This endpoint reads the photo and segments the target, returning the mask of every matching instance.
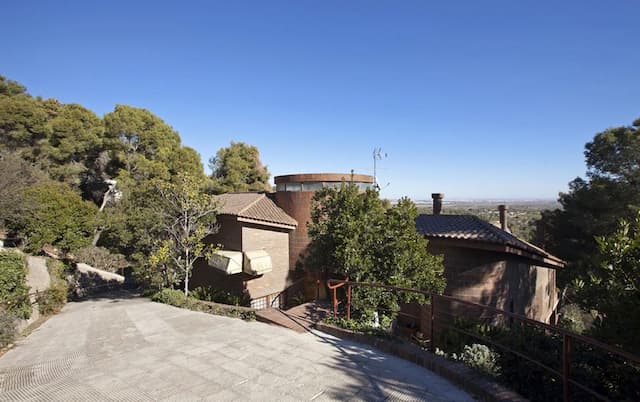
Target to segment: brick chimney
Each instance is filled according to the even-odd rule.
[[[444,193],[433,193],[431,194],[433,201],[433,215],[440,215],[442,210],[442,201],[444,197]]]
[[[508,226],[508,206],[503,204],[498,206],[500,222],[501,229],[505,231],[509,231]]]

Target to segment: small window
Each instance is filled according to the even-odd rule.
[[[285,187],[286,187],[284,183],[278,183],[276,186],[276,191],[281,192],[282,192],[286,191]]]
[[[322,187],[322,182],[304,182],[306,183],[302,183],[302,191],[315,191],[313,192],[320,190]]]
[[[286,191],[289,192],[300,192],[302,188],[301,184],[299,183],[287,183],[286,186]]]

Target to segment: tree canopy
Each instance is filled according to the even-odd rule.
[[[441,293],[445,288],[444,269],[441,257],[427,253],[427,240],[415,230],[416,207],[410,199],[403,198],[396,205],[392,206],[380,199],[376,190],[359,191],[354,183],[343,183],[339,189],[324,188],[316,192],[313,200],[312,219],[308,231],[311,241],[306,259],[306,265],[323,271],[332,276],[347,277],[351,280],[430,290]],[[354,288],[353,306],[362,316],[370,318],[374,311],[380,310],[384,314],[394,314],[399,308],[400,302],[425,301],[414,294],[392,293],[376,289]]]
[[[268,183],[270,176],[267,167],[262,164],[257,147],[240,142],[231,142],[230,146],[219,150],[216,155],[209,160],[209,165],[212,171],[212,188],[215,193],[236,192],[247,192],[270,191],[272,186]]]
[[[588,279],[590,270],[594,267],[592,261],[599,248],[594,237],[607,235],[615,231],[619,218],[631,220],[640,208],[640,134],[640,120],[636,120],[632,126],[612,128],[597,134],[592,141],[586,144],[587,179],[577,178],[569,183],[569,192],[561,193],[558,200],[563,208],[550,211],[544,211],[538,225],[537,236],[539,245],[569,262],[567,269],[560,271],[558,275],[561,285],[566,285],[575,278]]]

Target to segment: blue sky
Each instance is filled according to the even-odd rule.
[[[458,1],[448,2],[406,1],[254,1],[109,2],[8,0],[3,3],[1,74],[25,84],[32,94],[83,104],[100,115],[111,111],[116,103],[148,108],[178,130],[184,143],[197,149],[205,161],[232,140],[255,144],[273,175],[315,171],[373,173],[372,150],[380,146],[389,156],[381,161],[378,173],[385,197],[429,198],[430,192],[444,192],[448,198],[555,198],[573,177],[584,174],[583,146],[594,134],[612,126],[627,125],[640,116],[640,1]]]

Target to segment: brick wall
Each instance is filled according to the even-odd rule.
[[[283,291],[291,282],[289,266],[289,230],[264,227],[256,225],[245,224],[242,229],[242,239],[243,251],[250,251],[263,249],[268,252],[271,257],[273,265],[272,271],[263,275],[249,279],[246,285],[252,299]]]
[[[444,293],[459,298],[513,312],[541,321],[548,322],[556,306],[557,300],[555,285],[555,270],[548,268],[532,265],[529,261],[510,254],[466,248],[437,245],[437,241],[431,241],[428,248],[432,254],[444,254],[445,275],[447,280],[447,286]],[[451,313],[462,312],[461,308],[450,307]]]

